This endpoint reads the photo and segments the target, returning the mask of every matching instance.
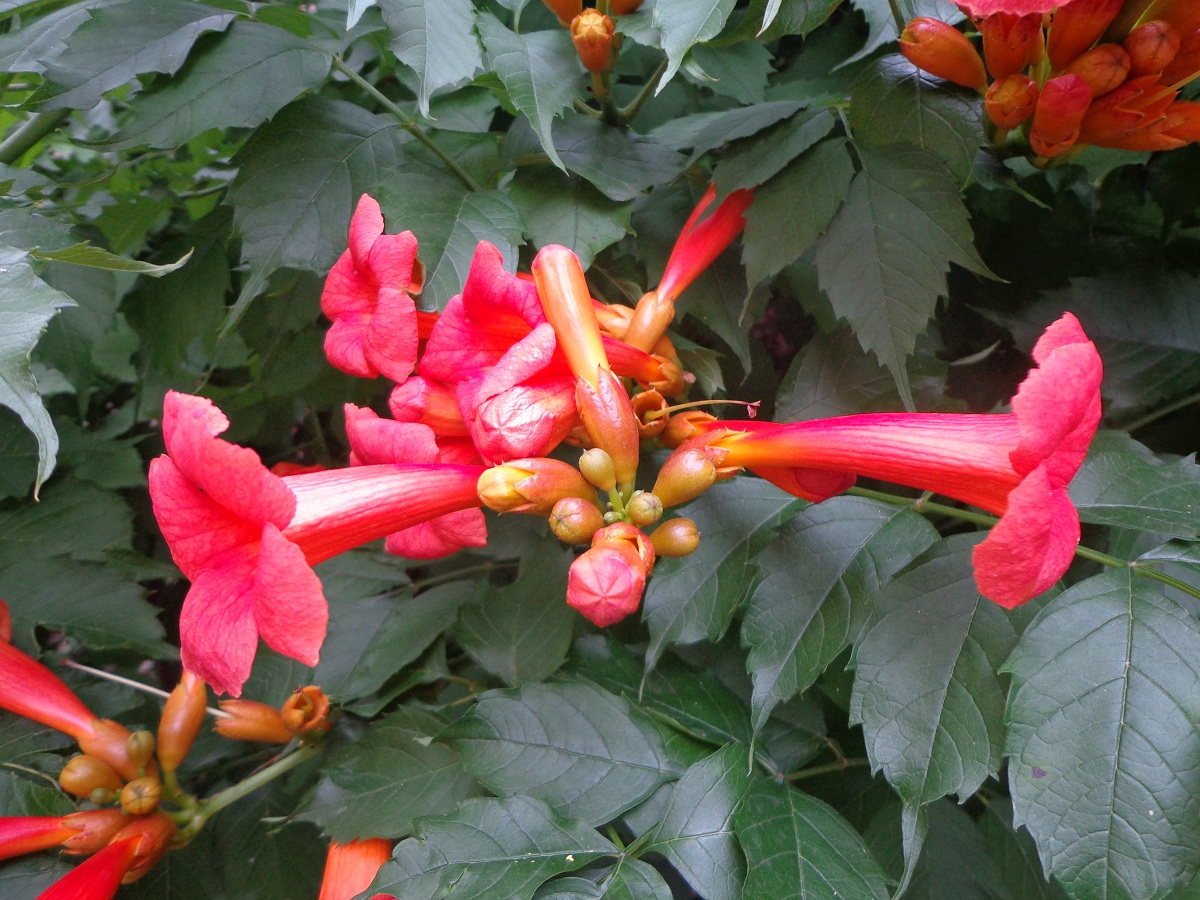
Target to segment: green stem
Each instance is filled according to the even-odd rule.
[[[888,4],[897,28],[898,35],[902,33],[906,24],[902,13],[896,0],[888,0]]]
[[[794,782],[817,776],[839,772],[848,768],[869,765],[869,760],[865,758],[848,758],[834,762],[805,769],[786,775],[785,780],[789,782]]]
[[[1138,419],[1126,427],[1127,432],[1134,432],[1174,412],[1200,401],[1200,393],[1195,393],[1165,406]]]
[[[42,139],[60,125],[71,113],[67,108],[45,112],[40,112],[30,116],[0,142],[0,164],[13,164]]]
[[[664,58],[638,94],[628,105],[618,110],[618,117],[621,125],[629,124],[652,94],[668,67],[668,60]]]
[[[447,168],[458,179],[471,191],[481,191],[481,187],[459,164],[443,152],[423,130],[401,108],[353,69],[346,65],[339,55],[332,58],[333,67],[344,74],[400,120],[402,127],[434,154]]]

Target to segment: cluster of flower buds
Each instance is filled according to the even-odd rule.
[[[296,689],[280,709],[257,701],[241,699],[220,700],[220,708],[224,715],[216,719],[215,729],[218,734],[234,740],[279,744],[286,744],[294,739],[313,740],[328,732],[334,723],[329,717],[331,706],[329,699],[318,686],[312,685]]]
[[[569,30],[578,55],[585,68],[593,74],[598,74],[611,68],[612,63],[620,44],[620,35],[615,33],[615,24],[612,17],[599,9],[593,8],[584,9],[582,0],[542,0],[555,15],[561,25]],[[614,16],[626,15],[635,11],[641,6],[643,0],[608,0],[607,9]]]
[[[996,130],[996,143],[1002,143],[1013,129],[1022,128],[1034,156],[1050,160],[1087,145],[1141,151],[1174,149],[1200,139],[1200,103],[1177,99],[1182,87],[1200,75],[1200,4],[1190,0],[1076,0],[1040,11],[1023,2],[1009,11],[1006,0],[968,0],[962,4],[980,35],[983,55],[963,32],[945,22],[925,17],[912,20],[900,35],[900,50],[917,68],[985,94],[985,112]]]

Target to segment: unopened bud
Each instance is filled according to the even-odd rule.
[[[713,462],[703,450],[696,448],[678,450],[669,457],[661,469],[652,491],[659,499],[664,507],[670,507],[685,503],[699,496],[714,484],[717,476],[716,467]]]
[[[108,763],[86,754],[74,757],[66,763],[59,775],[59,785],[67,792],[82,798],[88,798],[96,791],[106,791],[110,794],[120,791],[123,785],[122,779]]]
[[[1130,72],[1133,77],[1144,75],[1158,75],[1174,60],[1180,48],[1182,35],[1168,22],[1157,19],[1140,24],[1128,34],[1123,43],[1124,49],[1128,52],[1131,63]]]
[[[543,0],[546,7],[554,13],[562,27],[569,28],[573,19],[582,12],[582,0]]]
[[[86,810],[68,815],[63,818],[63,824],[79,829],[75,835],[62,842],[63,852],[72,855],[91,855],[107,845],[116,833],[131,822],[130,817],[120,809],[111,808],[107,809]]]
[[[1120,12],[1124,0],[1075,0],[1069,3],[1060,5],[1053,14],[1053,20],[1048,34],[1046,51],[1052,67],[1057,70],[1065,70],[1074,59],[1091,47],[1100,37]]]
[[[127,752],[131,763],[140,769],[146,767],[153,757],[155,748],[155,736],[147,730],[140,730],[131,734],[127,741]]]
[[[477,489],[481,501],[496,512],[513,512],[546,516],[558,501],[566,497],[578,497],[590,500],[595,497],[595,490],[577,469],[562,461],[545,458],[526,458],[516,460],[487,470],[481,475]]]
[[[251,700],[231,699],[220,701],[220,707],[227,715],[216,718],[215,731],[227,738],[265,743],[286,744],[292,739],[292,734],[288,729],[279,710],[266,704]]]
[[[323,734],[329,731],[333,723],[328,718],[331,706],[329,699],[318,686],[310,685],[296,690],[283,705],[281,713],[285,726],[296,737],[305,738]]]
[[[129,751],[130,732],[123,726],[111,720],[99,719],[92,722],[92,734],[77,738],[81,750],[86,754],[105,760],[124,780],[130,780],[144,774],[153,774],[156,769],[152,759],[132,758]]]
[[[692,408],[671,416],[668,420],[667,426],[659,438],[660,443],[669,448],[675,449],[687,441],[699,436],[702,432],[697,426],[706,423],[717,421],[715,416]]]
[[[137,818],[116,833],[111,842],[128,841],[133,843],[135,860],[122,879],[122,884],[132,883],[148,873],[167,851],[175,832],[175,822],[166,814],[160,811],[147,816]]]
[[[653,493],[638,491],[632,497],[626,506],[626,510],[632,523],[641,527],[645,527],[655,524],[663,515],[663,505],[660,499]]]
[[[603,72],[608,66],[613,43],[615,25],[611,18],[594,9],[587,9],[575,17],[570,25],[572,40],[581,61],[587,70],[594,73]]]
[[[1067,74],[1048,80],[1042,87],[1034,113],[1030,137],[1031,147],[1037,155],[1050,158],[1060,155],[1068,150],[1077,140],[1082,122],[1092,98],[1091,92],[1084,80],[1078,76]]]
[[[656,559],[655,551],[646,534],[637,527],[627,522],[615,522],[599,530],[592,538],[592,547],[621,544],[632,548],[639,558],[647,574],[652,570]]]
[[[568,604],[597,626],[606,627],[619,621],[637,610],[645,586],[646,570],[641,558],[630,545],[620,541],[600,546],[594,546],[575,559],[570,567],[566,598]]]
[[[585,544],[590,542],[596,532],[604,526],[605,519],[599,508],[593,503],[587,500],[572,497],[563,499],[557,502],[551,512],[549,519],[551,531],[561,541],[568,544]]]
[[[909,22],[899,37],[900,50],[906,58],[921,70],[964,87],[981,90],[986,84],[987,77],[983,62],[978,52],[964,34],[954,27],[940,20],[927,17],[919,17]]]
[[[1024,74],[1013,74],[997,80],[990,86],[985,96],[985,108],[988,116],[999,128],[1012,129],[1021,125],[1031,116],[1036,106],[1038,92],[1037,83]]]
[[[1183,36],[1178,52],[1170,64],[1163,70],[1161,78],[1164,84],[1175,84],[1200,70],[1200,28],[1189,32],[1181,32]]]
[[[601,491],[609,492],[615,489],[617,482],[612,457],[605,451],[597,446],[586,451],[580,456],[579,469],[587,481]]]
[[[997,79],[1021,72],[1040,57],[1044,50],[1042,34],[1042,17],[1040,13],[1021,16],[1013,13],[1000,12],[986,16],[979,24],[987,70]]]
[[[153,777],[141,777],[131,781],[124,786],[120,793],[120,803],[123,811],[132,816],[139,816],[148,814],[156,809],[161,798],[162,787],[158,779]]]
[[[657,554],[666,557],[681,557],[689,555],[697,549],[700,539],[700,533],[694,521],[684,517],[677,517],[664,522],[650,534],[650,539]]]
[[[1114,89],[1124,82],[1129,74],[1131,64],[1129,55],[1122,46],[1112,43],[1104,43],[1090,49],[1073,60],[1066,70],[1066,74],[1074,74],[1084,79],[1094,97],[1100,97]]]
[[[176,771],[187,756],[202,725],[206,710],[207,694],[205,683],[195,675],[185,670],[179,683],[167,699],[158,728],[157,750],[159,762],[165,771]]]
[[[659,346],[668,341],[664,335],[659,341],[655,349],[654,358],[659,361],[659,379],[648,382],[647,386],[656,390],[665,396],[674,398],[682,395],[695,380],[694,374],[684,370],[673,353],[669,356],[659,352]]]
[[[576,380],[576,401],[579,413],[592,443],[606,451],[612,460],[617,486],[633,485],[640,457],[640,442],[637,420],[627,393],[615,375],[607,369],[598,366],[593,384],[580,375]]]

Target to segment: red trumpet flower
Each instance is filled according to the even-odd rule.
[[[327,853],[326,864],[318,900],[350,900],[365,890],[375,877],[379,869],[392,855],[392,841],[380,838],[370,838],[343,843],[331,843]],[[390,894],[375,894],[372,900],[393,900]]]

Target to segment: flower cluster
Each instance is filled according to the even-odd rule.
[[[968,37],[948,23],[925,17],[914,19],[902,32],[899,48],[921,70],[985,93],[985,109],[1001,144],[1013,129],[1022,128],[1035,157],[1050,160],[1087,145],[1140,151],[1171,150],[1200,139],[1200,103],[1177,99],[1182,87],[1200,75],[1200,6],[1190,0],[1078,0],[1058,5],[1026,0],[968,0],[962,4],[981,36],[982,57]]]

